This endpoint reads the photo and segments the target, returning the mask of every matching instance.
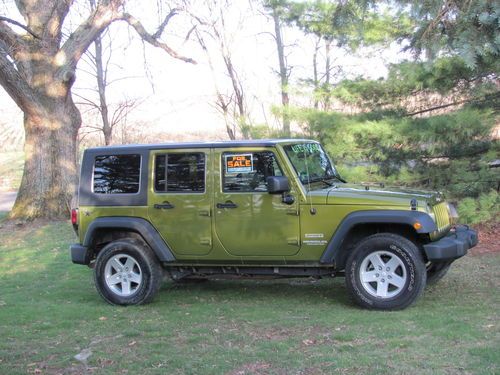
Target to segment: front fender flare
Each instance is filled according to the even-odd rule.
[[[341,222],[328,244],[320,259],[320,263],[325,264],[338,263],[342,248],[342,244],[349,231],[357,225],[362,224],[393,224],[413,226],[417,221],[421,224],[421,228],[415,231],[418,233],[430,233],[437,230],[437,226],[431,217],[426,213],[418,211],[392,210],[368,210],[364,211],[356,211],[347,215]]]
[[[83,246],[90,247],[96,231],[100,229],[124,229],[133,231],[141,235],[156,255],[160,262],[172,262],[176,260],[171,250],[150,222],[142,218],[128,217],[102,217],[96,219],[91,222],[87,229],[83,243]]]

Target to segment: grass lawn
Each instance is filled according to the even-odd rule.
[[[165,283],[157,299],[150,305],[126,308],[110,306],[100,299],[93,286],[91,269],[69,263],[68,246],[75,239],[69,224],[63,223],[12,229],[5,222],[0,232],[0,374],[120,373],[159,374],[326,374],[334,373],[375,374],[399,373],[446,374],[464,373],[489,374],[500,373],[500,288],[500,255],[468,256],[456,262],[448,276],[434,288],[428,288],[423,298],[413,307],[404,311],[387,313],[361,310],[350,303],[342,279],[258,281],[212,281],[200,284],[181,284]],[[77,353],[90,355],[85,364],[73,359]]]

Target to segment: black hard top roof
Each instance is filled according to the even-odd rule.
[[[108,151],[125,151],[129,152],[137,150],[139,151],[161,149],[176,149],[183,148],[187,149],[194,148],[219,148],[242,147],[260,147],[273,146],[277,144],[281,144],[303,142],[317,142],[309,139],[263,139],[261,140],[252,140],[230,141],[197,142],[177,142],[157,144],[142,144],[120,145],[116,145],[90,148],[86,151],[96,152],[96,153]]]

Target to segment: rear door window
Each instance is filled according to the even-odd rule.
[[[203,193],[205,190],[205,153],[169,153],[167,154],[158,154],[155,158],[155,170],[154,187],[156,192],[175,193]]]

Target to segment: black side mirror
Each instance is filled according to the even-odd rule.
[[[266,181],[267,181],[268,192],[271,194],[279,194],[284,193],[290,191],[290,186],[288,178],[285,176],[269,176]]]

